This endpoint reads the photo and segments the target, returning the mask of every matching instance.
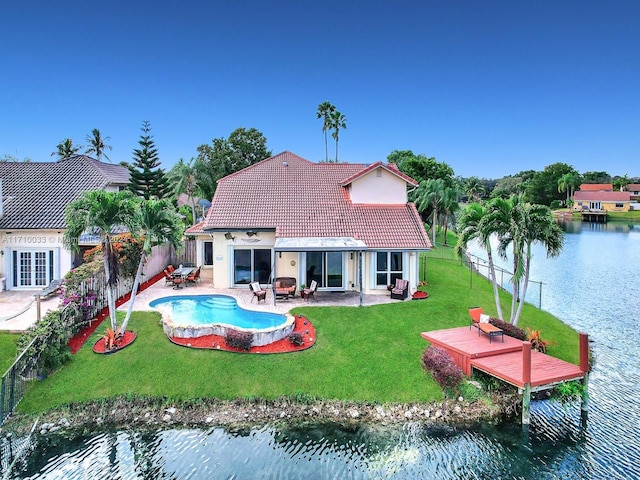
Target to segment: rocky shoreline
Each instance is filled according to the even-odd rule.
[[[241,428],[261,426],[267,424],[284,424],[288,425],[322,423],[334,423],[342,425],[353,425],[371,423],[392,425],[413,422],[453,425],[471,425],[479,423],[495,423],[506,417],[512,417],[517,414],[519,403],[518,395],[496,394],[474,402],[468,402],[461,398],[442,402],[382,405],[378,404],[321,400],[309,401],[286,398],[275,400],[245,400],[223,401],[212,399],[205,399],[186,402],[172,402],[162,399],[133,399],[121,398],[73,404],[38,415],[13,415],[1,429],[18,435],[28,432],[37,419],[36,431],[42,434],[63,433],[67,431],[93,431],[101,428],[120,429],[154,427],[183,427],[206,428],[217,426],[232,428]]]

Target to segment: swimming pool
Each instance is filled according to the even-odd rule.
[[[192,338],[208,335],[215,335],[226,336],[227,330],[231,329],[253,333],[253,346],[261,346],[269,344],[284,338],[294,330],[294,316],[249,310],[239,307],[235,298],[225,295],[180,295],[160,298],[152,301],[149,305],[161,312],[163,319],[163,329],[169,337]]]

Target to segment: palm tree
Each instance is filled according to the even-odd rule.
[[[522,205],[523,212],[522,217],[525,227],[522,233],[522,240],[523,252],[520,258],[524,263],[522,269],[522,288],[521,299],[516,312],[512,316],[511,324],[517,325],[520,317],[526,296],[530,271],[532,245],[537,242],[542,244],[546,248],[547,257],[554,257],[558,256],[562,249],[564,240],[564,235],[562,230],[554,220],[551,210],[546,206],[534,204],[535,205]]]
[[[67,227],[63,239],[64,246],[70,250],[79,251],[78,240],[81,235],[86,232],[91,232],[99,235],[102,248],[107,289],[107,298],[112,330],[117,330],[114,288],[117,283],[119,274],[119,260],[117,252],[112,243],[113,232],[116,227],[124,226],[134,231],[134,223],[136,207],[135,200],[130,192],[123,191],[115,192],[108,192],[103,190],[87,191],[79,198],[69,203],[65,210],[65,220]]]
[[[51,156],[58,156],[59,159],[67,158],[78,154],[82,148],[82,146],[74,146],[72,138],[66,138],[61,141],[57,146],[57,150],[51,153]]]
[[[563,193],[561,192],[567,191],[566,204],[568,206],[570,199],[574,193],[576,188],[581,184],[581,180],[580,175],[575,172],[568,172],[560,177],[558,180],[558,192]]]
[[[105,143],[106,141],[110,140],[110,137],[102,137],[99,129],[95,128],[91,131],[91,135],[87,135],[86,140],[89,144],[85,152],[90,155],[95,153],[95,158],[99,161],[101,161],[103,156],[110,161],[109,156],[105,152],[105,150],[112,150],[111,146]]]
[[[489,213],[488,209],[478,203],[471,203],[462,211],[458,221],[458,241],[454,248],[455,255],[462,258],[470,241],[477,240],[487,253],[490,279],[492,283],[497,313],[499,319],[503,319],[496,273],[491,244],[490,240],[493,233],[491,226]]]
[[[173,184],[176,197],[182,193],[186,193],[191,203],[193,224],[197,223],[196,220],[195,195],[198,184],[198,175],[193,158],[186,163],[183,158],[180,158],[174,167],[170,171],[168,175],[169,180]]]
[[[338,152],[339,130],[342,129],[346,129],[346,119],[345,115],[336,110],[333,110],[330,116],[330,125],[333,130],[332,136],[335,140],[336,144],[336,155],[335,162],[338,163]]]
[[[485,188],[481,181],[477,177],[473,176],[466,180],[464,188],[465,192],[472,201],[479,201],[481,195],[485,192]]]
[[[447,235],[449,224],[455,225],[456,218],[456,214],[460,207],[461,190],[458,184],[456,184],[452,187],[444,187],[441,216],[441,221],[444,227],[444,245],[447,245]]]
[[[143,270],[147,257],[151,252],[153,246],[166,243],[177,249],[181,244],[183,231],[181,219],[167,200],[139,200],[134,216],[135,234],[143,239],[143,248],[133,285],[127,313],[118,333],[123,335],[130,319],[137,292],[142,276]]]
[[[430,207],[432,210],[432,240],[434,247],[436,244],[436,227],[438,219],[438,211],[444,199],[445,193],[444,194],[445,187],[443,179],[430,179],[420,183],[414,194],[416,207],[421,214]]]
[[[328,162],[328,153],[327,130],[332,129],[331,116],[334,111],[335,111],[335,107],[330,102],[326,101],[319,104],[316,114],[317,119],[323,119],[323,123],[322,130],[324,135],[325,143],[325,152],[326,156],[325,161]]]

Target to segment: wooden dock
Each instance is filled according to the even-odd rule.
[[[505,335],[504,342],[494,339],[490,342],[486,335],[478,334],[478,328],[460,327],[421,333],[421,336],[435,346],[445,349],[467,376],[471,376],[473,369],[477,369],[519,388],[523,394],[523,424],[529,424],[529,404],[531,392],[552,388],[559,383],[581,379],[586,385],[588,378],[588,339],[585,333],[580,336],[580,365],[575,365],[536,351],[532,351],[530,343],[521,341]],[[583,400],[583,409],[586,409],[586,394]]]
[[[581,211],[581,220],[586,222],[601,223],[606,223],[608,219],[608,215],[606,211],[601,211],[597,212],[593,211]]]

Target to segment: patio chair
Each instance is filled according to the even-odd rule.
[[[51,281],[49,285],[41,290],[38,295],[42,299],[48,298],[50,296],[55,294],[59,291],[61,283],[61,281],[57,279],[55,279]]]
[[[396,299],[405,300],[408,296],[408,280],[400,279],[396,279],[395,285],[391,292],[391,298]]]
[[[169,264],[166,269],[170,275],[171,274],[172,274],[175,269],[175,267],[171,264]]]
[[[266,290],[263,290],[260,285],[259,282],[253,282],[249,284],[249,287],[253,294],[251,301],[252,302],[254,298],[257,298],[257,304],[261,300],[265,301],[266,304]]]
[[[470,330],[472,326],[477,326],[480,321],[480,316],[485,313],[481,307],[469,307],[468,312],[469,310],[470,320]]]
[[[314,295],[314,294],[317,289],[317,285],[318,285],[316,280],[312,280],[310,285],[309,288],[305,288],[303,291],[303,295],[306,301],[307,300],[308,301],[310,297],[312,297],[317,300]]]
[[[197,284],[200,280],[200,267],[199,267],[186,277],[186,282],[189,283]]]
[[[175,280],[170,271],[167,270],[169,269],[166,269],[162,271],[165,279],[165,285],[169,284],[173,285]]]

